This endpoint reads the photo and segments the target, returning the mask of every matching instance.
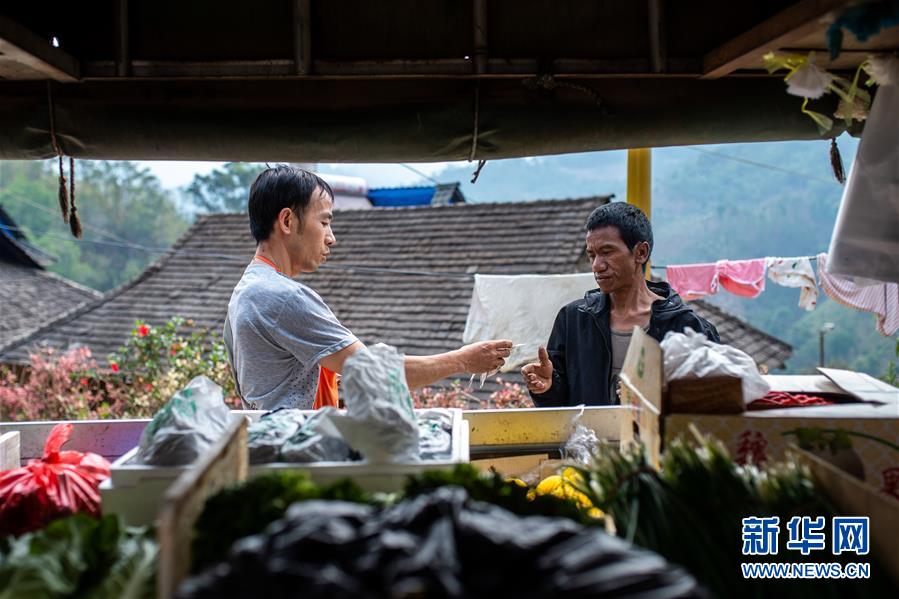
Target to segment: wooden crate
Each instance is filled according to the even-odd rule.
[[[843,516],[868,516],[871,551],[879,560],[879,565],[885,568],[888,575],[895,584],[899,585],[899,531],[899,502],[817,456],[792,444],[791,450],[797,453],[803,463],[809,467],[816,486],[824,490],[830,500]]]
[[[245,417],[231,421],[224,437],[191,467],[179,476],[165,494],[157,528],[157,538],[159,545],[159,554],[157,570],[157,596],[161,599],[171,598],[179,583],[189,574],[194,525],[202,510],[206,499],[225,487],[246,479],[248,467],[247,429],[248,421]]]

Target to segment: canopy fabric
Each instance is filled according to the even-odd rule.
[[[586,80],[575,82],[592,92],[576,89],[534,90],[516,80],[466,81],[369,80],[153,81],[92,81],[76,84],[37,82],[0,82],[0,159],[43,159],[56,156],[50,134],[50,105],[52,100],[56,137],[64,155],[93,159],[331,162],[430,161],[490,159],[627,148],[820,138],[814,123],[799,111],[801,99],[786,95],[783,82],[776,79],[736,78],[713,80],[663,78]],[[828,106],[828,97],[817,104]]]

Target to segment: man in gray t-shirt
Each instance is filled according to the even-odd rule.
[[[226,348],[239,391],[247,408],[271,410],[282,407],[311,408],[316,394],[321,365],[339,374],[346,359],[365,346],[342,325],[317,293],[294,278],[301,274],[314,272],[326,261],[336,241],[331,226],[333,215],[333,193],[326,182],[314,174],[295,167],[280,165],[263,171],[251,186],[248,205],[251,231],[258,244],[254,258],[235,288],[229,303],[224,332]],[[424,386],[458,373],[491,371],[499,368],[511,351],[512,341],[499,340],[476,343],[443,354],[405,357],[405,374],[410,388]]]
[[[317,293],[308,287],[285,276],[266,264],[254,262],[247,267],[231,298],[228,314],[234,340],[232,361],[237,380],[241,381],[240,392],[251,407],[271,410],[281,407],[311,409],[319,378],[319,362],[324,357],[332,355],[359,340],[342,325]]]

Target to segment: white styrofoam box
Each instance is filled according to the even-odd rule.
[[[101,503],[103,514],[120,514],[127,524],[137,526],[152,525],[157,517],[165,492],[183,472],[190,468],[192,464],[177,466],[159,466],[136,463],[136,457],[140,446],[135,446],[113,462],[110,467],[110,478],[100,483]],[[231,420],[245,417],[232,411]]]
[[[274,463],[249,465],[249,478],[269,473],[291,471],[307,473],[313,482],[324,485],[348,478],[360,485],[364,490],[375,492],[391,492],[401,490],[408,477],[429,470],[449,469],[458,464],[469,462],[469,423],[463,419],[461,410],[451,408],[452,422],[451,436],[452,440],[451,454],[450,458],[439,460],[424,460],[416,462],[385,464],[373,464],[365,461],[347,462]]]

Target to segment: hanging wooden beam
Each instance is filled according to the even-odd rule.
[[[294,12],[293,16],[294,34],[294,63],[295,69],[294,74],[299,75],[308,75],[312,73],[311,38],[311,0],[294,0]]]
[[[79,63],[74,57],[50,44],[50,40],[44,40],[17,22],[0,15],[0,79],[23,80],[53,80],[61,82],[75,82],[79,80]]]
[[[131,76],[138,78],[269,78],[279,77],[350,78],[471,78],[510,78],[533,77],[541,74],[539,60],[527,58],[522,59],[488,58],[486,72],[481,75],[473,72],[472,60],[461,57],[444,59],[405,59],[346,61],[313,60],[308,74],[304,75],[296,73],[294,58],[263,60],[201,61],[164,61],[131,60]],[[666,73],[652,73],[649,58],[624,59],[556,59],[549,63],[554,78],[694,78],[699,75],[700,63],[698,59],[668,58]],[[114,61],[90,61],[84,63],[81,72],[85,79],[107,79],[116,77],[116,65]]]
[[[116,0],[115,10],[116,22],[116,68],[118,77],[126,77],[130,76],[130,52],[129,31],[128,0]]]
[[[833,13],[850,4],[854,0],[802,0],[706,54],[703,59],[702,79],[713,79],[725,76],[739,69],[757,64],[766,52],[778,50],[820,29],[835,17]]]
[[[473,40],[474,44],[473,65],[475,74],[486,74],[488,67],[487,0],[474,0],[473,9]]]
[[[664,25],[663,0],[648,0],[649,32],[651,68],[653,73],[661,73],[666,71],[666,49]]]

